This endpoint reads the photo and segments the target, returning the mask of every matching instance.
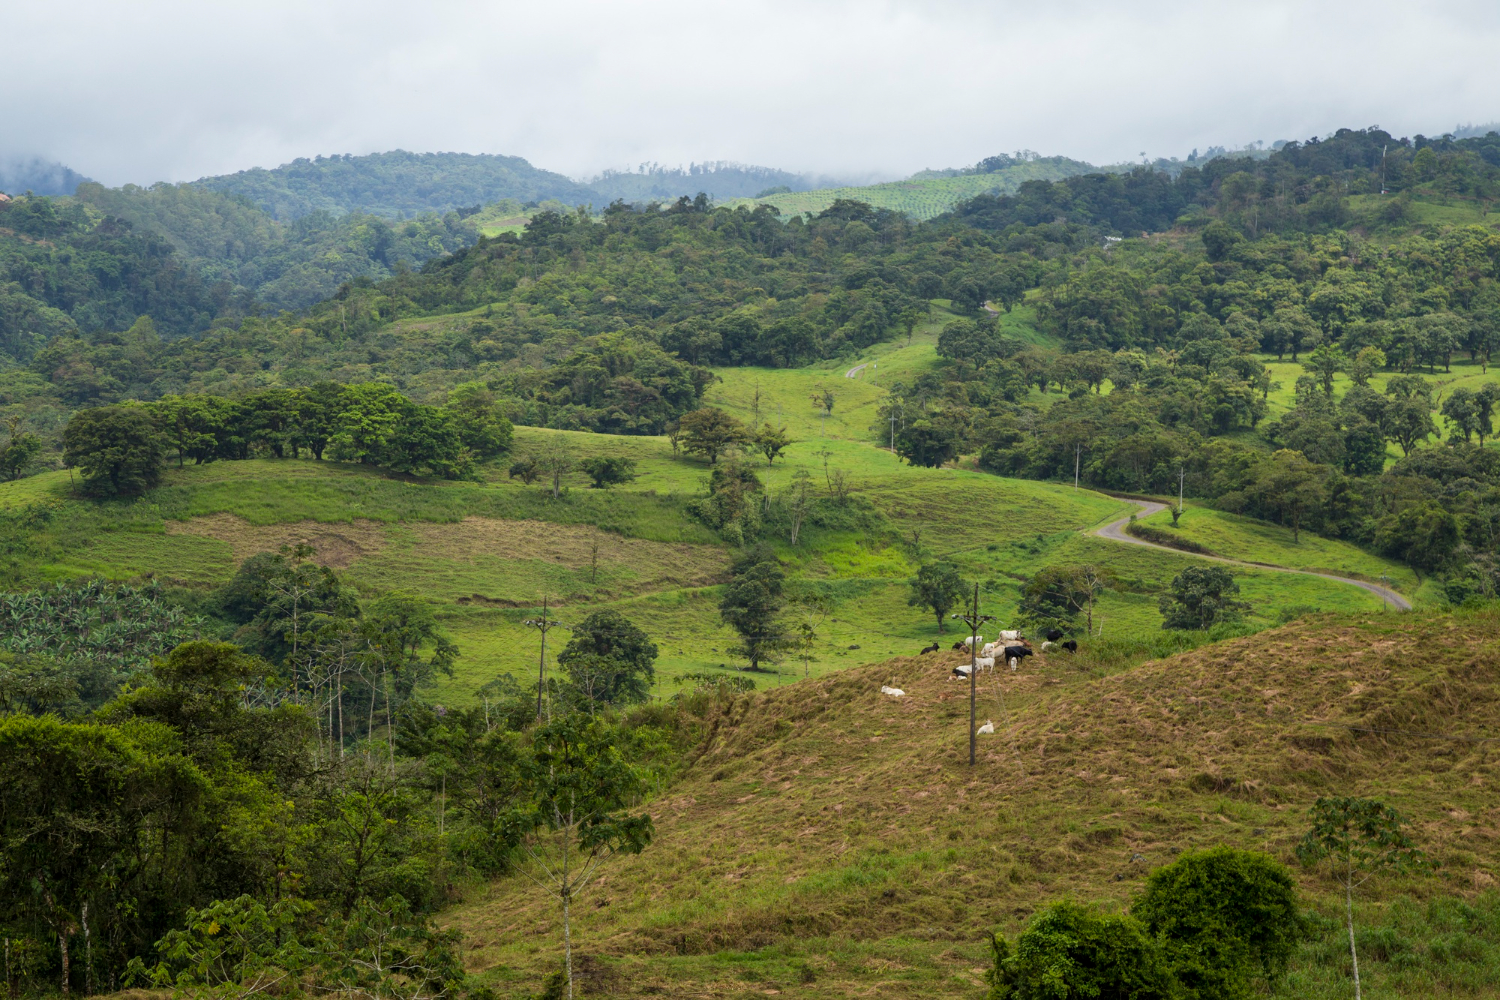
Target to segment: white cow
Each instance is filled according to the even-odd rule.
[[[986,724],[980,727],[976,730],[976,734],[993,734],[995,731],[993,722],[987,720]]]
[[[882,686],[881,693],[892,697],[900,697],[905,696],[904,690],[889,686]]]

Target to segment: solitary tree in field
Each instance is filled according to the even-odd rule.
[[[1247,603],[1235,600],[1233,596],[1239,594],[1239,587],[1228,570],[1218,566],[1192,566],[1184,570],[1173,579],[1168,593],[1159,596],[1159,605],[1163,618],[1163,629],[1205,630],[1221,622],[1236,622],[1251,606]]]
[[[1110,588],[1114,580],[1113,572],[1092,564],[1072,567],[1052,567],[1039,570],[1023,588],[1020,609],[1027,616],[1040,623],[1073,625],[1081,614],[1085,617],[1086,634],[1092,635],[1093,608],[1100,593]]]
[[[705,407],[686,414],[679,420],[679,431],[683,449],[689,453],[704,456],[712,466],[726,450],[746,440],[748,433],[744,425],[738,420],[724,411],[714,407]]]
[[[781,457],[781,452],[793,442],[787,434],[785,427],[779,428],[774,428],[769,424],[764,424],[753,440],[757,449],[767,458],[768,466],[772,466],[776,458]]]
[[[1347,370],[1352,381],[1361,386],[1367,385],[1370,378],[1374,373],[1386,365],[1386,355],[1380,348],[1373,346],[1365,346],[1358,351],[1350,362]]]
[[[787,643],[786,631],[780,617],[785,602],[783,594],[785,575],[773,552],[765,545],[750,550],[733,565],[731,582],[727,585],[720,603],[721,619],[737,632],[741,639],[739,651],[748,659],[752,670],[759,669],[760,661],[773,658]]]
[[[1333,383],[1336,373],[1348,370],[1351,361],[1346,354],[1335,345],[1324,343],[1318,345],[1309,355],[1307,361],[1303,362],[1303,367],[1318,378],[1326,396],[1333,397]]]
[[[822,420],[822,431],[826,437],[826,419],[831,413],[835,403],[835,396],[831,389],[820,385],[812,395],[811,399],[814,405],[820,409]]]
[[[1311,810],[1313,825],[1297,849],[1298,858],[1310,866],[1327,859],[1346,894],[1346,921],[1353,972],[1356,1000],[1360,1000],[1361,992],[1352,907],[1352,892],[1380,871],[1404,872],[1426,868],[1429,862],[1404,831],[1405,817],[1379,801],[1359,798],[1319,798]]]
[[[581,469],[591,478],[593,489],[607,489],[612,486],[633,481],[636,477],[634,460],[620,457],[592,457],[581,462]]]
[[[1274,453],[1269,461],[1264,464],[1248,491],[1267,506],[1277,510],[1283,521],[1289,521],[1294,533],[1294,544],[1300,541],[1300,519],[1324,498],[1326,492],[1323,475],[1326,471],[1307,459],[1300,451],[1281,449]]]
[[[897,320],[905,330],[907,339],[907,346],[910,346],[915,328],[927,314],[928,310],[915,307],[911,307],[902,311]]]
[[[160,483],[165,450],[164,439],[146,408],[134,406],[109,406],[79,411],[69,420],[63,435],[65,464],[81,469],[87,492],[102,495],[136,495]]]
[[[560,496],[560,482],[562,476],[572,471],[575,465],[574,458],[561,438],[553,438],[547,442],[538,458],[540,469],[551,477],[553,498],[557,500]]]
[[[572,629],[572,637],[557,659],[579,692],[584,694],[591,712],[596,704],[619,706],[643,702],[649,699],[658,649],[645,632],[616,610],[607,609],[593,612]]]
[[[966,585],[955,567],[947,563],[930,563],[922,565],[917,574],[908,581],[910,592],[908,606],[925,608],[932,611],[936,618],[939,632],[944,631],[944,621],[951,608],[961,600],[965,592]]]
[[[530,863],[524,870],[538,886],[559,902],[562,911],[568,998],[573,998],[571,912],[575,900],[597,877],[604,864],[620,854],[638,854],[652,841],[653,825],[649,814],[632,811],[644,790],[644,781],[615,746],[612,729],[586,716],[573,712],[536,728],[532,740],[532,751],[522,768],[527,801],[519,823],[528,832],[523,845]]]
[[[509,477],[514,479],[519,478],[525,485],[531,485],[542,475],[541,462],[534,455],[525,455],[520,457],[510,465],[508,472]]]

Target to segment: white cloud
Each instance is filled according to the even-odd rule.
[[[647,161],[740,160],[801,170],[905,173],[926,166],[958,165],[1020,146],[1102,162],[1259,139],[1302,138],[1341,126],[1379,124],[1405,134],[1500,118],[1500,65],[1492,57],[1500,30],[1500,8],[1476,3],[1164,3],[798,0],[596,2],[592,0],[438,0],[420,5],[379,0],[215,2],[76,0],[62,17],[52,4],[6,5],[7,57],[0,65],[0,153],[40,153],[109,182],[179,180],[321,153],[408,149],[511,153],[574,175]]]

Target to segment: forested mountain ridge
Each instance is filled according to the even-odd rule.
[[[1286,143],[1268,156],[1222,156],[1174,174],[1142,167],[1119,173],[1089,173],[1051,183],[1036,181],[1023,184],[1014,195],[980,196],[954,209],[954,217],[976,227],[999,230],[1014,224],[1034,225],[1060,218],[1129,236],[1166,230],[1197,217],[1200,225],[1214,216],[1234,224],[1250,237],[1273,231],[1324,231],[1361,222],[1348,203],[1349,196],[1386,192],[1461,200],[1489,206],[1500,198],[1500,133],[1458,140],[1446,137],[1399,139],[1378,128],[1341,129],[1326,138]],[[1402,223],[1410,213],[1410,200],[1398,198],[1383,207],[1375,223]]]
[[[241,196],[216,192],[190,184],[110,189],[88,182],[79,187],[76,197],[105,215],[127,221],[137,230],[154,233],[168,241],[206,282],[228,284],[237,295],[241,312],[256,304],[273,309],[303,309],[333,294],[340,285],[357,278],[382,279],[402,268],[416,268],[432,258],[470,245],[478,236],[467,212],[425,213],[402,220],[357,211],[334,214],[320,209],[285,223],[265,213]]]
[[[339,155],[302,158],[272,169],[255,168],[226,175],[201,178],[192,184],[211,190],[242,196],[280,221],[288,222],[318,211],[338,216],[352,211],[400,219],[427,212],[445,212],[462,207],[474,207],[508,198],[530,203],[554,198],[567,204],[580,204],[595,198],[588,188],[562,175],[535,167],[521,157],[486,154],[418,153],[397,150],[361,156]]]

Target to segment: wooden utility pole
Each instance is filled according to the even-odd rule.
[[[972,611],[969,615],[955,614],[950,617],[965,622],[969,627],[968,644],[971,651],[970,690],[969,763],[972,767],[976,761],[976,705],[977,683],[977,651],[975,639],[978,627],[983,624],[995,620],[995,616],[979,614],[979,586],[977,581],[974,585]]]
[[[1180,517],[1183,511],[1183,487],[1185,476],[1185,467],[1180,466],[1179,473],[1179,497],[1178,516]]]
[[[528,619],[523,622],[524,625],[537,628],[541,634],[541,642],[539,660],[539,672],[536,720],[541,721],[543,716],[543,701],[546,642],[547,632],[554,628],[559,626],[563,623],[547,618],[547,598],[544,594],[542,617],[535,619]]]
[[[1081,456],[1081,441],[1075,444],[1075,489],[1079,488],[1079,475]]]

